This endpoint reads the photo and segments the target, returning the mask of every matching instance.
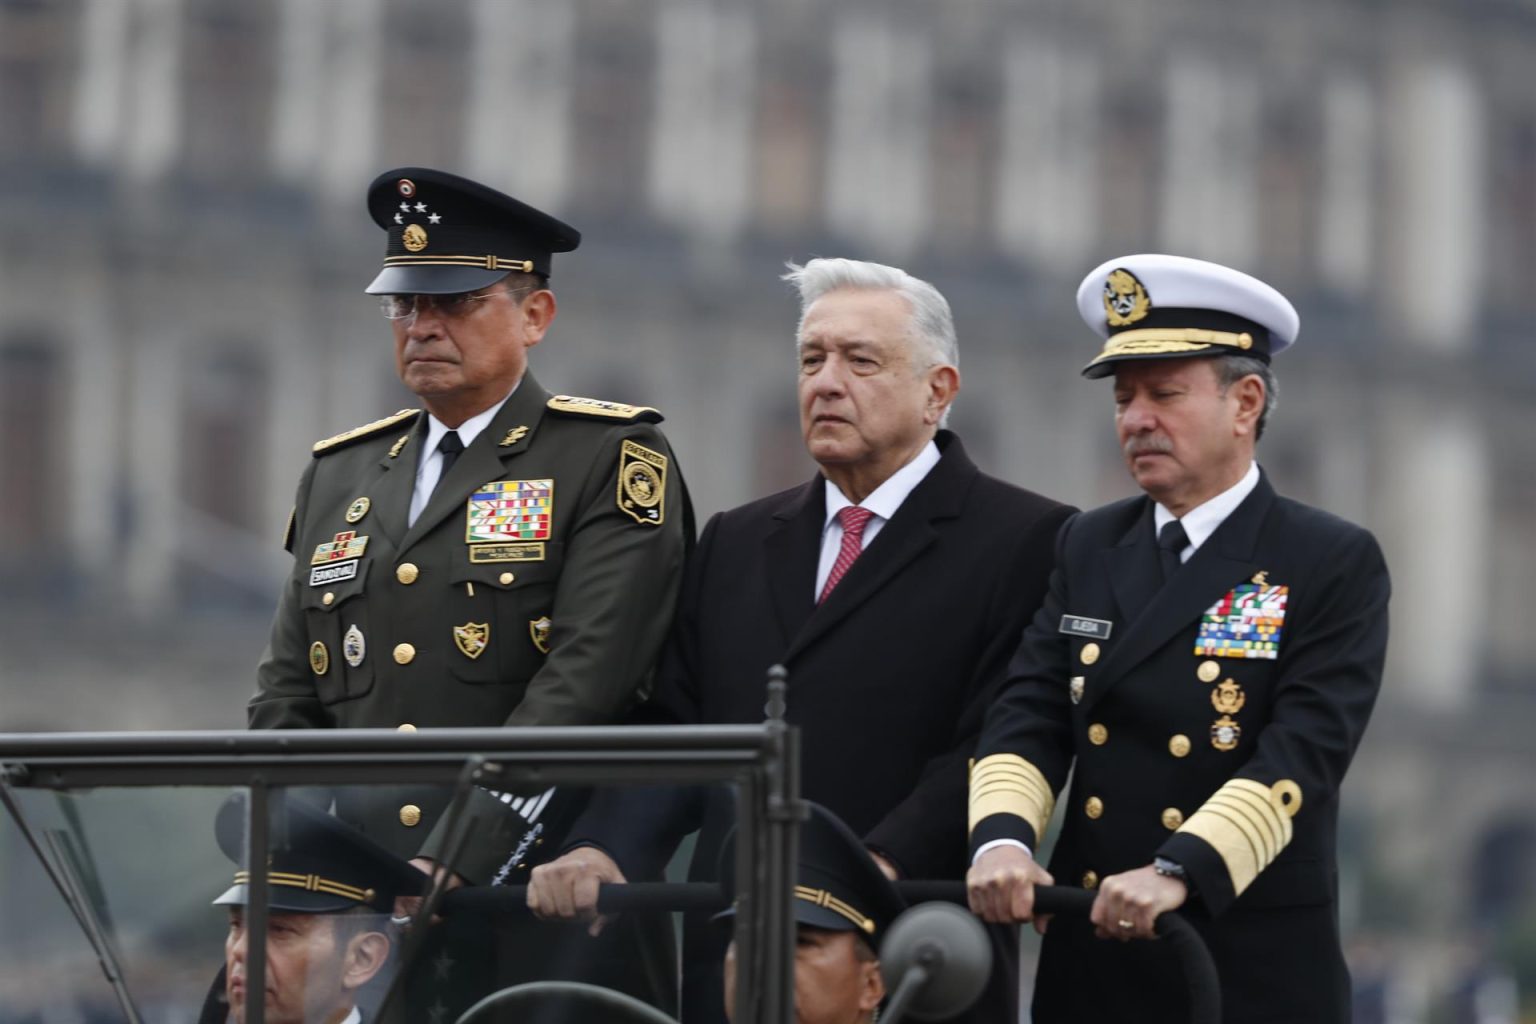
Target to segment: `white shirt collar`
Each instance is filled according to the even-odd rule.
[[[1259,483],[1260,473],[1256,462],[1250,462],[1250,466],[1238,483],[1188,512],[1182,517],[1175,517],[1172,512],[1160,503],[1154,506],[1154,533],[1160,532],[1162,527],[1176,518],[1181,522],[1189,539],[1189,545],[1180,556],[1185,559],[1203,544],[1232,512],[1236,510]]]
[[[437,446],[445,434],[451,429],[456,429],[462,443],[466,449],[473,441],[490,423],[499,411],[520,385],[520,380],[508,395],[488,409],[467,419],[458,428],[449,428],[434,416],[428,413],[428,429],[422,457],[423,461],[437,451]]]
[[[338,1024],[361,1024],[362,1018],[359,1008],[354,1005],[348,1015]]]
[[[890,520],[909,495],[941,459],[941,454],[935,442],[930,440],[913,459],[894,473],[858,504],[883,520]],[[842,508],[855,504],[846,497],[836,485],[828,479],[825,483],[826,509],[824,532]]]

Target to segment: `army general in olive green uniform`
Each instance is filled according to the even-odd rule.
[[[440,171],[406,167],[380,176],[369,189],[369,211],[389,236],[384,268],[371,285],[393,327],[397,371],[426,409],[408,410],[318,443],[301,480],[285,546],[295,555],[248,711],[252,728],[389,728],[606,724],[618,720],[639,697],[670,623],[691,523],[688,499],[655,410],[550,394],[527,371],[527,351],[543,339],[557,312],[547,284],[551,254],[576,248],[577,230],[494,190]],[[394,790],[387,794],[337,793],[337,813],[393,852],[410,858],[420,850],[445,801],[431,790]],[[509,826],[481,834],[455,867],[469,882],[488,883],[507,867],[520,832]],[[529,827],[550,808],[529,799],[517,825]]]

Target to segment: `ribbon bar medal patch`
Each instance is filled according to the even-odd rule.
[[[468,499],[466,541],[470,543],[548,540],[552,534],[553,496],[553,479],[492,481],[483,485]]]
[[[1202,615],[1194,651],[1197,656],[1273,660],[1278,656],[1288,597],[1288,586],[1248,583],[1235,587]]]

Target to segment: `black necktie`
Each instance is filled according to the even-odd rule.
[[[464,445],[456,430],[449,430],[441,439],[437,448],[443,457],[438,482],[439,486],[446,477],[460,454],[464,449]]]
[[[1180,553],[1190,543],[1187,534],[1181,522],[1176,519],[1165,524],[1159,531],[1157,538],[1165,582],[1171,579],[1181,566]]]

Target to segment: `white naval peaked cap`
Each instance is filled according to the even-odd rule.
[[[1076,295],[1080,316],[1106,342],[1101,353],[1082,370],[1084,377],[1095,378],[1111,375],[1117,361],[1243,354],[1266,361],[1296,341],[1300,319],[1293,305],[1275,288],[1247,274],[1209,261],[1164,254],[1139,254],[1106,261],[1084,277]]]

